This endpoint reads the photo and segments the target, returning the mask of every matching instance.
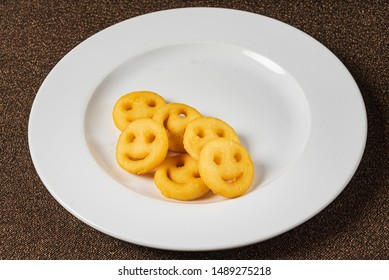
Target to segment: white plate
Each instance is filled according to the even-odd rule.
[[[89,225],[107,234],[126,241],[152,247],[177,250],[205,250],[231,248],[259,242],[280,234],[306,221],[327,206],[345,187],[353,175],[361,159],[366,142],[367,124],[364,104],[356,83],[341,62],[325,47],[304,33],[290,26],[267,17],[241,11],[212,8],[186,8],[159,12],[133,18],[101,31],[76,47],[55,66],[42,85],[32,107],[29,126],[29,142],[32,158],[38,173],[50,193],[71,213]],[[157,91],[169,102],[181,102],[193,106],[205,115],[221,118],[234,127],[252,156],[256,173],[253,186],[245,196],[230,200],[213,195],[193,202],[184,203],[164,198],[155,187],[151,176],[137,176],[126,173],[117,166],[115,159],[115,147],[119,132],[113,125],[111,114],[114,103],[122,94],[139,90]]]

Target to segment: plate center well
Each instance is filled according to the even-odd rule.
[[[115,157],[116,142],[121,132],[114,126],[112,119],[112,110],[118,98],[128,92],[146,90],[157,92],[169,102],[185,103],[195,108],[205,116],[217,117],[229,123],[237,132],[243,145],[248,149],[255,165],[255,176],[253,186],[249,192],[259,191],[296,162],[304,149],[310,130],[310,119],[309,108],[303,92],[299,85],[287,71],[265,56],[237,46],[217,43],[188,43],[159,48],[130,58],[107,75],[96,88],[90,99],[84,120],[85,138],[91,154],[105,172],[126,188],[146,196],[161,200],[166,200],[155,187],[152,175],[138,176],[127,173],[117,165]],[[225,200],[217,196],[209,195],[193,203],[215,202]]]

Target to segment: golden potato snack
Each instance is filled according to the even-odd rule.
[[[112,115],[113,115],[113,120],[116,126],[119,130],[123,131],[129,123],[137,119],[144,118],[152,118],[155,112],[159,109],[166,104],[166,102],[163,97],[154,92],[148,91],[137,91],[126,94],[119,98],[114,107]]]
[[[206,187],[199,174],[198,166],[198,162],[192,158],[187,154],[180,154],[166,159],[156,170],[154,177],[155,184],[164,196],[170,198],[187,201],[196,199],[204,195],[209,192],[209,188]]]
[[[128,172],[136,174],[144,174],[149,172],[156,168],[159,164],[163,162],[166,157],[168,150],[168,137],[165,128],[157,122],[149,118],[142,118],[129,123],[125,130],[121,134],[118,140],[116,148],[116,158],[119,165]]]
[[[116,159],[120,167],[131,173],[140,175],[154,172],[154,184],[164,197],[184,201],[194,200],[202,197],[209,192],[228,198],[234,198],[245,194],[251,187],[254,177],[254,165],[247,150],[242,146],[238,135],[232,127],[224,121],[214,117],[204,117],[199,111],[188,105],[181,103],[166,103],[165,99],[156,93],[148,91],[137,91],[123,95],[118,99],[113,109],[112,116],[116,127],[122,131],[116,146]],[[181,153],[172,157],[169,151]]]
[[[205,144],[211,140],[221,138],[231,139],[239,143],[240,141],[238,136],[232,127],[225,122],[219,119],[212,117],[202,117],[193,120],[189,122],[186,128],[183,141],[184,147],[188,154],[192,156],[195,159],[199,159],[200,152],[202,148]]]
[[[162,124],[166,128],[169,140],[169,150],[176,152],[185,152],[183,142],[183,138],[186,127],[189,122],[193,120],[202,116],[197,110],[185,104],[177,103],[170,103],[160,108],[154,115],[153,119]]]
[[[226,197],[231,198],[237,197],[243,195],[251,186],[254,176],[254,166],[249,154],[245,148],[240,144],[230,139],[220,138],[209,141],[204,146],[201,151],[199,161],[199,172],[202,179],[207,186],[211,189],[213,193]]]

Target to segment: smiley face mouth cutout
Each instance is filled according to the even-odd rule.
[[[223,176],[222,179],[225,183],[230,184],[234,183],[235,182],[240,180],[243,176],[243,172],[240,173],[236,176]]]
[[[141,161],[147,158],[147,155],[142,157],[138,156],[137,157],[133,156],[127,154],[127,156],[126,154],[128,160],[133,161]]]
[[[179,178],[174,178],[173,174],[172,176],[172,171],[169,169],[167,169],[166,172],[166,178],[170,180],[172,182],[178,184],[183,185],[188,183],[187,179],[190,178],[190,175],[184,179],[180,180]],[[200,179],[200,176],[198,172],[192,172],[192,174],[193,180]]]
[[[166,172],[166,177],[171,181],[175,183],[179,183],[177,182],[174,180],[173,181],[172,175],[170,169],[167,169]]]

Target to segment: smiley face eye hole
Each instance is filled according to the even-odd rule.
[[[201,129],[199,129],[196,134],[199,138],[204,138],[205,135],[203,130]]]
[[[236,152],[234,155],[234,158],[236,162],[240,162],[242,159],[242,154],[240,152]]]
[[[156,135],[152,133],[151,133],[147,135],[146,134],[146,139],[145,139],[147,143],[153,143],[156,138]]]
[[[133,133],[129,133],[127,137],[127,140],[129,143],[133,143],[134,142],[136,137],[135,136]]]
[[[199,172],[194,172],[192,175],[195,179],[200,178],[200,176]]]
[[[147,103],[148,106],[151,107],[156,107],[156,102],[153,100],[149,100]]]
[[[186,118],[187,117],[187,113],[185,111],[181,111],[180,113],[179,111],[178,117],[181,118]]]
[[[133,108],[131,103],[124,103],[122,107],[125,111],[129,111],[133,109],[131,108]]]
[[[221,157],[218,155],[214,155],[214,156],[213,160],[215,164],[220,165],[221,163]]]
[[[217,136],[220,137],[225,137],[225,134],[224,130],[220,129],[219,128],[216,132]]]
[[[184,160],[180,160],[176,162],[176,167],[179,168],[183,167],[185,164]]]

